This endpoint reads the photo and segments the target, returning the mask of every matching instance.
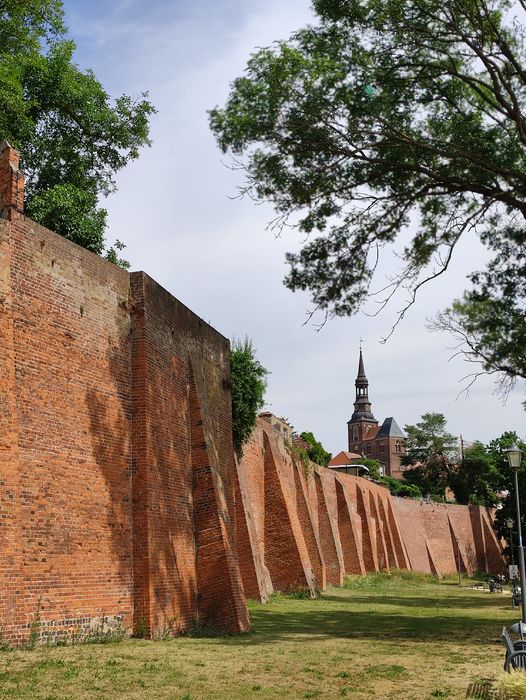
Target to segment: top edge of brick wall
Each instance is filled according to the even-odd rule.
[[[216,335],[221,344],[226,344],[230,349],[230,341],[224,335],[208,322],[198,315],[183,302],[175,296],[146,272],[142,271],[133,271],[129,273],[132,278],[137,278],[142,277],[145,288],[145,292],[147,292],[147,287],[154,287],[157,293],[164,297],[165,303],[176,302],[181,309],[191,317],[193,321],[208,328],[212,332]]]
[[[230,341],[219,331],[193,311],[147,273],[141,270],[129,271],[109,261],[97,254],[68,239],[36,222],[25,215],[20,214],[15,221],[5,223],[12,225],[16,228],[23,228],[26,235],[30,233],[36,236],[48,238],[52,244],[63,250],[65,255],[71,255],[73,251],[84,262],[102,267],[106,266],[107,270],[122,280],[134,276],[143,276],[145,282],[156,287],[166,297],[167,301],[175,302],[187,312],[196,321],[207,327],[216,334],[223,344],[230,346]]]

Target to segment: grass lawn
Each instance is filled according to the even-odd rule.
[[[511,597],[460,588],[453,583],[373,575],[365,578],[351,577],[351,588],[331,589],[318,600],[293,599],[277,595],[268,605],[250,604],[253,632],[239,637],[201,638],[181,638],[156,642],[136,640],[104,644],[82,644],[74,646],[0,652],[0,699],[69,700],[100,698],[194,700],[256,698],[375,698],[386,699],[465,698],[469,684],[497,675],[502,670],[503,650],[499,637],[502,625],[519,618],[511,609]]]

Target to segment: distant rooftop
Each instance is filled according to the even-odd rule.
[[[371,441],[377,438],[380,430],[378,426],[372,426],[368,431],[366,435],[363,439],[364,443],[366,441]]]
[[[359,454],[345,451],[341,451],[341,452],[334,456],[331,460],[328,465],[330,468],[349,464],[352,460],[361,459],[363,457]]]
[[[376,434],[376,438],[385,438],[392,437],[405,438],[406,436],[398,425],[393,417],[386,418]]]

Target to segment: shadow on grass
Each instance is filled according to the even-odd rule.
[[[271,609],[251,611],[252,632],[242,637],[231,637],[220,640],[229,644],[262,644],[289,639],[308,641],[317,638],[367,638],[388,642],[396,641],[425,642],[440,641],[471,645],[487,645],[500,643],[500,629],[495,620],[486,620],[462,616],[443,616],[421,617],[399,614],[382,614],[381,612],[331,611],[282,612]]]
[[[466,591],[438,591],[436,596],[430,591],[399,591],[357,591],[336,589],[323,594],[318,600],[284,600],[264,606],[256,605],[250,609],[252,632],[242,637],[229,637],[226,644],[261,644],[288,639],[300,642],[326,638],[369,639],[381,642],[409,643],[413,645],[423,642],[452,643],[473,646],[473,650],[500,643],[501,624],[510,622],[514,616],[509,599],[486,595],[479,595]]]
[[[327,594],[323,594],[322,599],[341,603],[358,604],[387,605],[420,608],[433,608],[437,607],[446,608],[464,609],[497,608],[503,611],[511,609],[511,597],[499,599],[490,596],[484,597],[450,597],[444,598],[444,596],[435,597],[431,596],[410,598],[402,596],[396,596],[377,594],[367,595],[362,592],[355,594],[350,591],[348,599],[341,596]]]

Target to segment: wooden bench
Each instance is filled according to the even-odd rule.
[[[502,630],[502,639],[506,649],[505,654],[504,671],[509,672],[513,669],[515,670],[526,671],[526,640],[521,640],[523,639],[512,641],[512,640],[506,627],[504,626]]]

